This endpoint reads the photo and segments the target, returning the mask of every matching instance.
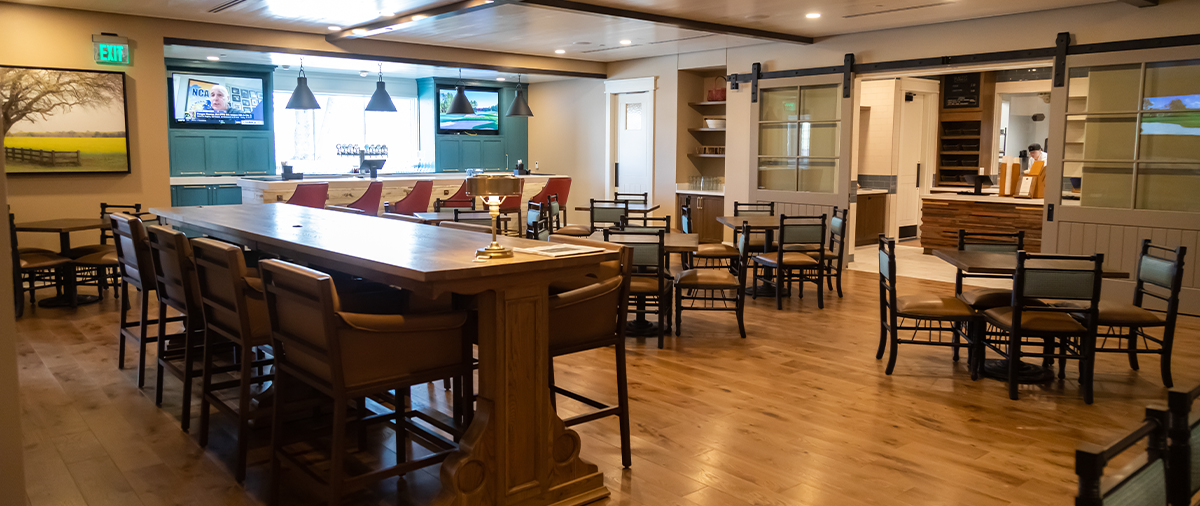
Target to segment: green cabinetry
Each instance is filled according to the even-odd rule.
[[[455,85],[456,80],[419,79],[418,92],[421,122],[420,129],[423,158],[428,159],[428,151],[431,146],[436,172],[463,172],[469,168],[500,169],[512,169],[518,160],[525,160],[527,168],[533,164],[528,159],[528,119],[524,117],[510,117],[504,116],[515,97],[515,85],[483,81],[463,81],[465,86],[494,88],[499,91],[499,135],[471,134],[437,134],[437,85]]]
[[[186,176],[237,175],[269,175],[275,173],[272,133],[265,131],[255,131],[251,132],[191,129],[171,129],[169,133],[170,167],[171,176],[176,177]]]
[[[237,184],[225,184],[221,185],[171,185],[171,192],[172,206],[228,205],[242,204],[241,189]]]

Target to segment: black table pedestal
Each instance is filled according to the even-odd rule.
[[[1027,363],[1022,361],[1018,367],[1018,383],[1025,384],[1031,384],[1044,383],[1053,380],[1053,370],[1037,365]],[[989,359],[984,362],[982,370],[984,376],[990,378],[1008,382],[1009,374],[1009,359]]]

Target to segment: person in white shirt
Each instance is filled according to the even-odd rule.
[[[1035,143],[1028,146],[1028,152],[1031,164],[1038,161],[1047,161],[1047,155],[1040,144]]]

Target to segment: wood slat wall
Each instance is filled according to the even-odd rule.
[[[963,229],[973,232],[1002,233],[1014,233],[1020,230],[1025,230],[1025,247],[1028,252],[1041,252],[1041,232],[1043,207],[1035,205],[923,199],[922,204],[921,246],[928,249],[956,248],[958,230]]]
[[[1156,245],[1172,248],[1182,245],[1189,249],[1185,262],[1183,286],[1187,288],[1200,288],[1200,270],[1194,260],[1194,254],[1200,247],[1200,234],[1195,230],[1189,230],[1159,227],[1142,227],[1072,222],[1058,222],[1057,252],[1067,254],[1081,254],[1104,253],[1106,268],[1135,273],[1142,240],[1149,239]]]

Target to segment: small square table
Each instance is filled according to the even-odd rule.
[[[108,225],[107,220],[100,218],[66,218],[19,223],[15,225],[15,231],[20,232],[47,233],[59,233],[60,249],[60,254],[64,254],[71,249],[70,238],[70,232],[101,229]],[[78,295],[77,290],[74,264],[68,264],[66,268],[65,294],[45,299],[38,302],[39,307],[74,307],[81,304],[88,304],[98,302],[100,297],[92,295]]]

